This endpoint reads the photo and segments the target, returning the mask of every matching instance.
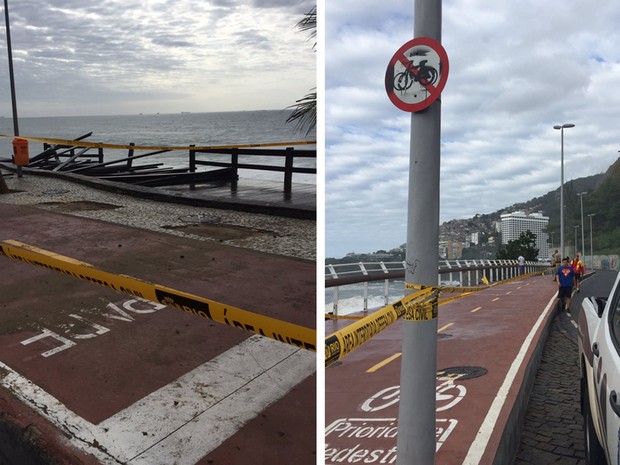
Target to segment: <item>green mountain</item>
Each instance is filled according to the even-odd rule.
[[[589,255],[590,221],[588,215],[593,214],[592,222],[593,249],[595,254],[620,254],[620,158],[603,174],[599,174],[565,182],[564,187],[564,202],[565,244],[574,244],[574,226],[581,226],[581,202],[578,193],[587,193],[583,198],[585,241]],[[522,203],[518,203],[487,215],[477,215],[474,219],[478,219],[482,232],[491,235],[496,234],[487,226],[496,221],[500,221],[501,214],[517,211],[523,211],[527,213],[541,212],[549,218],[548,231],[556,247],[559,242],[560,218],[559,212],[560,204],[560,187],[542,196]],[[444,228],[451,223],[471,222],[474,220],[455,220],[441,225],[440,230],[450,236],[452,228]],[[582,231],[578,230],[578,243],[579,245]],[[471,223],[467,229],[473,229]]]

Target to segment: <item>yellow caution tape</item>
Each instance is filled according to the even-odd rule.
[[[381,309],[374,313],[332,334],[325,339],[325,367],[329,366],[345,356],[397,321],[401,317],[405,316],[408,312],[415,317],[417,305],[428,300],[437,300],[437,291],[429,288],[407,295],[402,299]],[[436,302],[434,314],[436,315]]]
[[[440,290],[440,292],[445,293],[470,293],[479,291],[487,288],[489,286],[471,286],[467,287],[459,286],[424,286],[416,284],[405,283],[405,289],[414,289],[412,290],[421,289],[427,289],[431,288]],[[485,281],[484,277],[482,280]],[[488,279],[486,282],[488,283]]]
[[[93,265],[13,240],[0,242],[0,255],[61,273],[68,276],[109,288],[118,292],[125,293],[176,308],[183,311],[246,331],[257,334],[310,351],[316,351],[316,330],[247,311],[180,291],[125,275],[114,274],[97,269]]]
[[[111,149],[125,149],[154,151],[167,150],[165,151],[209,150],[243,148],[271,147],[286,146],[311,145],[315,145],[317,141],[301,141],[287,142],[267,143],[236,145],[202,146],[152,146],[130,145],[124,145],[89,142],[64,139],[23,136],[18,136],[17,139],[23,139],[34,142],[38,142],[75,147],[104,148]],[[12,135],[0,134],[0,137],[17,138]]]
[[[415,301],[410,304],[405,306],[406,312],[404,316],[404,320],[409,321],[429,321],[437,318],[438,314],[438,298],[439,291],[436,289],[431,298],[421,301]]]

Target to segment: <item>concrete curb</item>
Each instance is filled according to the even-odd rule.
[[[312,209],[301,206],[289,206],[273,203],[257,201],[248,201],[241,199],[228,199],[201,197],[197,197],[181,193],[174,193],[161,191],[156,188],[152,188],[105,180],[73,173],[58,172],[22,167],[22,172],[29,175],[44,176],[66,180],[113,193],[129,195],[155,201],[162,201],[200,207],[230,209],[239,211],[310,220],[316,220],[316,207]],[[16,166],[0,163],[0,167],[13,173],[17,172]]]
[[[553,322],[559,312],[559,307],[556,301],[553,311],[549,313],[526,367],[521,385],[510,414],[507,420],[505,428],[500,441],[493,465],[511,465],[519,449],[524,422],[537,372],[542,358],[543,351],[551,330]]]

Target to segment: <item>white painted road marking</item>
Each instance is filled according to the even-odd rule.
[[[128,463],[138,465],[174,464],[179,465],[193,465],[267,407],[285,395],[296,385],[312,374],[316,368],[316,354],[255,335],[100,423],[95,425],[81,418],[52,396],[0,361],[0,369],[7,373],[0,382],[26,403],[70,435],[73,445],[97,457],[106,464]]]

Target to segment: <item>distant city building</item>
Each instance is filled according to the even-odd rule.
[[[449,239],[448,241],[439,241],[439,256],[444,259],[457,259],[462,257],[463,251],[463,244],[461,241]]]
[[[547,258],[549,254],[548,234],[545,232],[548,226],[549,218],[538,213],[527,214],[521,211],[501,215],[501,230],[502,244],[506,244],[512,240],[517,240],[521,234],[529,230],[536,236],[536,246],[539,250],[539,258]]]
[[[479,245],[480,243],[480,233],[478,232],[475,232],[471,233],[471,240],[470,238],[471,243],[475,245]]]

